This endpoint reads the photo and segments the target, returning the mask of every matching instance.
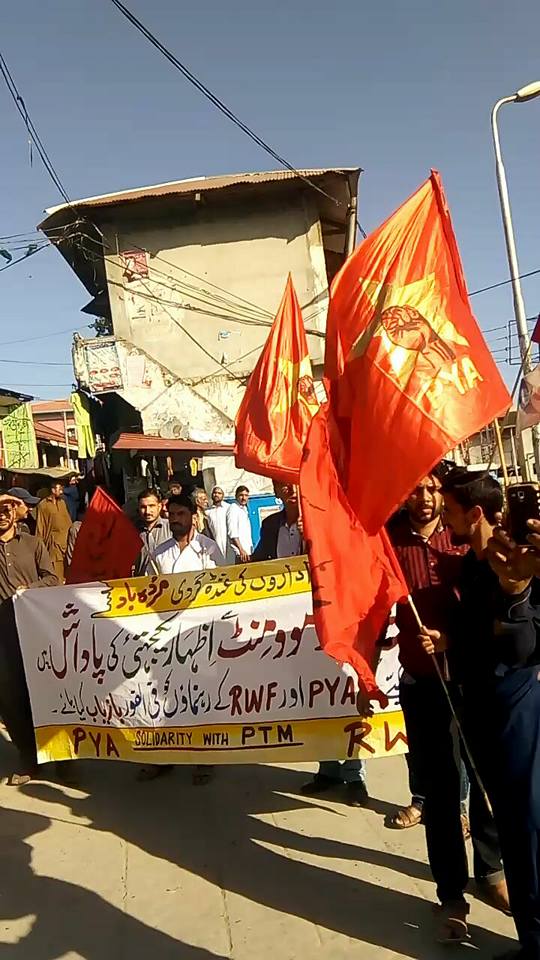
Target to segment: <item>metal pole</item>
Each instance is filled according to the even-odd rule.
[[[351,189],[351,195],[347,213],[346,234],[345,254],[348,258],[355,249],[356,244],[357,222],[357,194]]]
[[[70,461],[70,452],[69,439],[67,417],[65,410],[63,413],[64,429],[65,441],[66,457],[68,469],[71,466]]]
[[[504,447],[500,425],[498,419],[494,419],[493,423],[499,455],[501,469],[502,469],[505,490],[508,486],[508,475],[505,457]]]
[[[503,161],[497,122],[498,113],[502,105],[518,101],[518,96],[514,95],[500,99],[494,106],[491,116],[491,123],[496,163],[496,174],[512,288],[515,320],[518,333],[519,346],[522,363],[523,376],[531,372],[530,344],[523,298],[519,276],[519,270],[505,168]],[[534,458],[537,475],[540,479],[540,446],[538,430],[536,426],[533,430],[533,442]],[[519,442],[521,459],[527,474],[525,479],[531,479],[529,465],[525,456],[522,439]]]

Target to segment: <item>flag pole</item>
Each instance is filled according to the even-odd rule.
[[[507,488],[509,483],[508,472],[505,457],[501,428],[498,418],[495,418],[493,422],[496,440],[502,472],[505,489]]]
[[[493,809],[482,780],[479,773],[464,733],[462,725],[458,717],[446,682],[439,665],[436,655],[432,653],[431,658],[445,694],[447,701],[461,741],[471,768],[484,799],[489,813],[493,816]],[[407,601],[421,632],[425,631],[425,627],[410,593],[407,597]]]

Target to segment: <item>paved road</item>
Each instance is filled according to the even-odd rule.
[[[405,763],[401,758],[369,762],[369,788],[374,799],[371,811],[351,810],[339,798],[307,800],[298,791],[312,765],[222,767],[211,785],[193,788],[189,768],[178,768],[169,776],[153,783],[135,783],[136,768],[128,764],[80,763],[81,790],[68,789],[52,782],[38,782],[22,790],[0,786],[0,850],[0,960],[219,960],[231,957],[235,960],[329,960],[407,957],[431,960],[449,958],[490,957],[514,945],[511,920],[472,900],[472,946],[445,948],[434,945],[432,904],[434,893],[425,859],[422,828],[397,833],[384,828],[384,815],[406,797]],[[0,772],[6,772],[10,760],[2,746]]]

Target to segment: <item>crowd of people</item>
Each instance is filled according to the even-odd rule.
[[[397,605],[396,618],[401,666],[400,699],[407,731],[410,802],[387,820],[393,830],[425,825],[428,857],[440,905],[438,938],[463,942],[467,935],[469,873],[465,843],[471,834],[474,878],[477,894],[497,909],[514,915],[523,960],[540,959],[540,649],[537,636],[540,623],[540,522],[531,519],[528,544],[515,544],[502,526],[503,492],[496,478],[442,465],[420,481],[387,528],[419,617],[407,603]],[[249,489],[239,486],[233,503],[227,505],[222,487],[213,487],[210,501],[202,488],[187,492],[179,483],[171,483],[164,497],[157,489],[145,489],[138,498],[137,526],[142,546],[133,574],[148,575],[205,570],[231,562],[244,563],[301,555],[305,548],[298,492],[293,484],[274,484],[283,507],[263,520],[258,542],[254,547],[248,507]],[[25,589],[62,583],[81,521],[75,491],[55,483],[40,501],[19,487],[0,492],[0,600],[6,600]],[[369,804],[364,760],[324,761],[302,792],[311,796],[344,785],[348,802],[355,807]],[[203,783],[211,776],[211,767],[195,767],[194,782]],[[33,769],[10,778],[15,785],[25,782],[35,773]],[[146,779],[162,774],[167,768],[147,767]]]

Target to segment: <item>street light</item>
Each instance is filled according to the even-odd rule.
[[[531,371],[530,340],[527,326],[526,315],[519,276],[519,271],[507,182],[501,149],[497,120],[499,110],[504,104],[526,102],[540,96],[540,80],[520,88],[515,94],[500,99],[492,109],[491,122],[496,162],[496,173],[513,295],[515,320],[517,328],[523,375],[527,375]],[[533,444],[536,475],[540,480],[540,444],[538,428],[533,427]],[[521,442],[522,458],[526,474],[525,479],[529,479],[529,470]]]

